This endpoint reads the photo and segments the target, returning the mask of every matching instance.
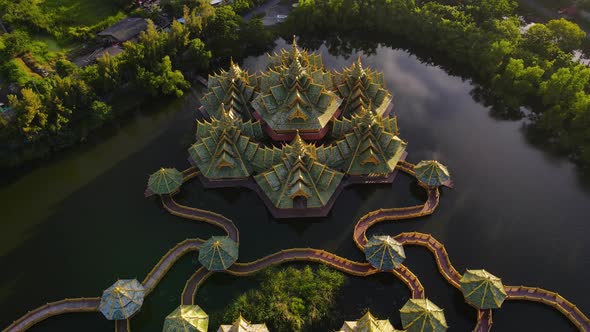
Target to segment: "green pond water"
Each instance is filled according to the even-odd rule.
[[[490,110],[474,101],[471,95],[473,85],[422,61],[404,51],[379,46],[371,56],[360,55],[364,64],[385,72],[387,86],[393,93],[402,138],[408,141],[408,161],[437,158],[451,170],[456,189],[443,189],[440,206],[433,216],[400,223],[384,223],[372,228],[369,234],[395,234],[409,230],[430,233],[445,245],[457,270],[484,268],[503,279],[505,284],[537,286],[558,292],[590,315],[590,251],[589,232],[590,194],[571,162],[554,157],[527,142],[522,132],[523,121],[503,121],[490,116]],[[224,234],[218,228],[168,215],[157,200],[142,197],[149,174],[161,167],[188,167],[186,147],[191,143],[198,100],[197,91],[180,100],[145,104],[132,120],[124,123],[117,133],[72,150],[29,171],[4,180],[0,192],[0,322],[2,329],[26,312],[44,304],[65,298],[98,296],[118,278],[144,278],[161,256],[177,243],[187,238]],[[358,218],[374,209],[418,204],[426,198],[411,178],[400,174],[392,185],[348,187],[340,196],[329,217],[304,220],[274,220],[256,195],[244,189],[205,189],[195,180],[184,186],[177,200],[185,204],[218,212],[232,219],[241,231],[240,261],[250,261],[291,246],[321,248],[357,261],[364,258],[352,241],[352,230]],[[410,295],[403,284],[387,273],[365,278],[349,277],[337,302],[338,315],[333,322],[326,322],[316,331],[338,330],[343,320],[357,319],[366,307],[379,317],[389,318],[396,327],[401,328],[398,311]],[[469,331],[475,326],[475,311],[464,302],[461,293],[449,286],[438,272],[432,255],[425,249],[408,247],[406,264],[421,280],[430,299],[444,309],[451,331]],[[184,283],[198,266],[196,255],[186,255],[174,267],[146,300],[140,313],[131,322],[132,331],[161,331],[165,316],[179,304]],[[575,327],[558,312],[546,306],[524,302],[508,302],[493,314],[494,331],[576,331]],[[238,278],[218,274],[209,279],[199,291],[195,301],[209,313],[220,312],[237,295],[257,285],[255,278]],[[114,324],[105,320],[99,312],[52,317],[29,331],[113,331]],[[339,69],[350,64],[358,55],[333,56],[322,46],[326,67]],[[265,68],[266,56],[248,58],[243,65],[255,71]],[[287,46],[283,40],[277,40],[277,50]]]

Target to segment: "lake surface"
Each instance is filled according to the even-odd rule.
[[[435,158],[449,166],[456,187],[452,190],[443,189],[441,204],[433,216],[399,223],[385,223],[370,229],[370,234],[395,234],[406,231],[430,233],[445,245],[457,270],[485,268],[510,285],[538,286],[558,292],[590,315],[590,248],[589,235],[590,194],[579,178],[575,167],[566,160],[556,159],[525,142],[521,121],[500,121],[490,117],[489,109],[475,102],[469,93],[474,86],[435,67],[421,63],[416,57],[400,50],[379,47],[373,56],[360,55],[365,65],[384,71],[388,88],[394,95],[401,136],[408,141],[409,162]],[[143,278],[166,251],[184,239],[223,234],[218,228],[168,215],[157,199],[144,199],[143,193],[149,174],[162,166],[183,169],[188,166],[186,148],[193,139],[193,121],[198,103],[195,93],[175,102],[153,103],[116,134],[97,144],[82,147],[10,181],[0,189],[0,327],[4,327],[31,309],[62,298],[98,296],[118,278]],[[240,189],[203,189],[196,180],[184,186],[177,200],[185,204],[220,212],[232,219],[241,231],[240,261],[250,261],[291,246],[322,248],[357,261],[364,258],[352,241],[352,230],[358,218],[374,209],[418,204],[425,196],[410,178],[401,174],[392,185],[348,187],[341,195],[328,218],[282,221],[273,219],[255,193]],[[367,278],[349,277],[337,304],[338,318],[317,330],[338,329],[344,320],[358,319],[366,307],[379,317],[389,318],[396,327],[401,328],[398,311],[410,295],[402,283],[386,273]],[[426,249],[407,247],[406,265],[420,278],[430,299],[443,308],[451,331],[470,331],[475,323],[475,310],[464,303],[461,293],[447,284],[437,270],[432,256]],[[165,316],[179,304],[184,283],[197,267],[196,255],[188,255],[179,261],[145,302],[141,312],[130,322],[133,331],[161,331]],[[542,305],[508,301],[494,315],[494,331],[575,331],[574,326],[555,310]],[[237,295],[256,285],[256,278],[238,278],[218,274],[209,279],[200,290],[195,301],[210,314],[221,311]],[[112,331],[113,325],[97,313],[56,316],[35,326],[29,331]],[[339,70],[356,59],[357,53],[346,58],[330,56],[325,48],[320,49],[327,67]],[[247,58],[244,65],[253,70],[264,69],[266,57]],[[277,50],[287,45],[283,40],[277,41]]]

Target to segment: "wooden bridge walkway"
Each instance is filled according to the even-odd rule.
[[[67,313],[86,312],[99,312],[100,297],[94,297],[92,298],[80,298],[66,299],[59,301],[46,304],[31,311],[26,314],[6,328],[3,332],[18,332],[25,331],[34,325],[50,317]]]
[[[286,249],[249,263],[236,263],[223,272],[239,276],[250,275],[270,266],[295,261],[307,261],[325,264],[346,273],[358,276],[366,276],[379,272],[368,263],[355,262],[323,250],[308,248]],[[437,188],[422,187],[427,191],[428,198],[424,204],[401,208],[380,209],[366,214],[356,223],[352,237],[357,245],[362,251],[367,241],[366,231],[372,226],[380,222],[410,219],[432,214],[439,204],[440,193]],[[539,302],[552,306],[561,312],[582,331],[590,332],[590,320],[573,304],[558,294],[543,289],[523,286],[505,286],[508,300],[522,300]],[[64,300],[47,304],[28,313],[9,326],[4,332],[20,332],[49,317],[70,312],[90,312],[97,311],[101,298],[80,298]],[[417,245],[427,248],[434,256],[438,270],[453,287],[460,289],[459,281],[462,275],[453,267],[445,247],[431,235],[415,232],[407,232],[394,236],[396,240],[404,245]],[[233,240],[239,243],[239,232],[231,220],[217,213],[185,206],[177,203],[171,195],[164,195],[160,197],[166,210],[175,216],[206,222],[222,228]],[[146,296],[152,291],[177,261],[186,253],[199,250],[204,240],[198,239],[189,239],[179,243],[165,254],[148,274],[142,283],[146,289]],[[213,274],[201,266],[186,282],[181,299],[181,304],[193,304],[197,290],[206,279]],[[424,289],[418,278],[403,264],[391,272],[409,287],[412,298],[424,298]],[[492,310],[478,310],[476,332],[489,332],[492,325]],[[402,160],[396,168],[414,177],[414,165]],[[129,320],[115,321],[115,332],[129,332]],[[199,175],[193,167],[183,171],[184,182]]]
[[[219,227],[223,229],[227,233],[229,237],[237,243],[239,243],[239,232],[237,228],[231,220],[220,214],[211,211],[194,208],[182,205],[176,202],[171,195],[162,195],[161,198],[163,205],[168,212],[176,216],[198,221],[202,221]]]

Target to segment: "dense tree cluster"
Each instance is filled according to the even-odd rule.
[[[327,31],[343,35],[363,31],[376,36],[387,36],[381,39],[403,38],[416,47],[425,47],[466,70],[473,79],[488,88],[490,95],[503,100],[505,108],[517,110],[524,106],[533,110],[534,127],[555,147],[585,165],[590,165],[590,69],[576,61],[572,51],[579,49],[586,35],[577,25],[564,19],[550,21],[546,24],[536,24],[525,31],[521,31],[522,24],[515,14],[516,4],[511,0],[476,0],[460,1],[456,0],[434,1],[394,0],[371,1],[367,0],[300,0],[299,5],[287,22],[290,33],[294,31],[303,35],[312,35]]]
[[[235,321],[241,313],[253,322],[265,322],[270,331],[299,331],[306,330],[313,324],[330,317],[336,295],[344,283],[344,275],[338,271],[332,270],[322,265],[314,270],[310,266],[300,269],[291,267],[282,269],[267,269],[262,272],[262,281],[259,287],[243,294],[233,301],[223,314],[222,322],[228,322]]]
[[[64,58],[55,61],[55,74],[43,79],[39,76],[23,73],[15,56],[27,53],[31,40],[25,32],[17,31],[3,35],[0,39],[0,51],[3,73],[10,81],[19,83],[23,88],[20,96],[10,96],[9,102],[16,114],[14,121],[0,121],[0,138],[4,143],[0,149],[0,159],[5,167],[55,151],[87,137],[89,132],[101,126],[115,115],[124,112],[109,105],[119,97],[132,94],[138,99],[153,96],[180,96],[191,86],[185,77],[208,71],[212,57],[218,60],[233,56],[237,57],[254,48],[267,46],[275,37],[264,29],[259,19],[245,23],[228,5],[215,9],[209,5],[208,1],[198,0],[192,10],[184,6],[185,25],[174,20],[168,31],[158,31],[150,20],[146,31],[141,33],[137,41],[123,43],[124,52],[114,57],[106,55],[90,66],[79,68]]]

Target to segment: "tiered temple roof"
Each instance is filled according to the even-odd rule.
[[[283,148],[284,153],[281,162],[275,165],[269,170],[253,177],[256,182],[274,205],[279,209],[300,208],[317,208],[326,206],[343,178],[344,174],[333,169],[317,161],[315,155],[315,149],[312,145],[305,143],[297,133],[295,138],[290,144]]]
[[[368,311],[366,314],[357,321],[345,321],[339,332],[397,332],[397,331],[388,320],[379,320],[375,317]]]
[[[281,67],[289,67],[293,61],[293,60],[297,59],[303,66],[312,70],[323,70],[324,68],[322,61],[321,55],[315,53],[311,53],[306,50],[302,50],[298,47],[295,36],[293,36],[292,44],[290,50],[281,50],[280,53],[276,53],[272,55],[268,55],[269,60],[268,69],[272,69],[276,71]]]
[[[254,169],[253,162],[260,147],[256,141],[264,137],[259,122],[244,121],[237,117],[231,108],[226,108],[222,103],[220,118],[213,118],[209,121],[197,121],[197,141],[189,148],[190,162],[201,170],[204,176],[210,179],[233,178],[245,178],[252,174]]]
[[[363,67],[359,60],[340,73],[325,70],[320,55],[300,49],[294,39],[291,48],[270,56],[267,70],[255,78],[232,61],[229,70],[210,76],[208,85],[209,91],[203,98],[206,120],[197,120],[196,142],[189,148],[189,162],[201,172],[204,185],[213,187],[241,185],[256,191],[275,217],[326,216],[334,202],[334,198],[344,186],[353,183],[392,182],[397,162],[405,157],[406,143],[398,137],[397,118],[388,116],[392,98],[385,88],[383,75]],[[330,139],[319,141],[328,133]],[[304,141],[317,141],[317,146]],[[279,141],[292,143],[279,145]]]
[[[217,332],[269,332],[269,331],[265,324],[252,324],[246,320],[240,315],[238,319],[231,325],[221,325]]]
[[[359,59],[348,68],[344,69],[342,73],[335,74],[335,81],[336,91],[343,100],[341,108],[344,116],[349,116],[357,113],[363,108],[368,108],[373,112],[381,116],[388,115],[390,105],[392,100],[392,96],[385,88],[384,73],[374,71],[368,68],[363,68],[359,55]]]
[[[165,318],[163,332],[207,332],[209,319],[207,314],[197,305],[181,305]]]
[[[271,68],[260,76],[259,92],[252,103],[257,116],[267,124],[272,134],[278,135],[293,134],[298,130],[304,133],[318,133],[325,129],[330,120],[336,116],[342,100],[331,90],[332,82],[332,75],[316,64],[318,60],[309,60],[314,57],[299,51],[295,44],[291,51],[280,56],[273,61],[280,64]],[[317,135],[316,139],[322,138],[325,133]]]
[[[238,64],[236,65],[232,60],[228,71],[223,70],[219,73],[214,75],[210,75],[208,81],[208,91],[201,100],[202,104],[209,115],[217,118],[221,117],[222,107],[224,103],[231,111],[233,116],[237,117],[241,117],[246,120],[251,119],[252,114],[251,103],[255,95],[256,77],[250,74],[245,70],[241,69]]]
[[[406,143],[396,136],[397,129],[396,120],[392,118],[384,118],[361,107],[359,114],[353,115],[351,119],[335,120],[333,130],[338,131],[343,137],[330,146],[318,148],[318,160],[332,167],[341,167],[347,174],[354,175],[377,174],[386,174],[391,173],[405,152]],[[343,134],[348,130],[351,130],[347,134]]]

